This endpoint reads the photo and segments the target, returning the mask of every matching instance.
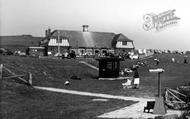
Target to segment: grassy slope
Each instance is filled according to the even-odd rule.
[[[128,101],[114,100],[110,100],[107,102],[93,102],[91,97],[78,96],[74,95],[63,94],[37,90],[26,87],[26,86],[8,82],[3,82],[3,84],[1,88],[1,110],[0,112],[2,119],[23,119],[21,118],[28,119],[65,119],[90,119],[105,112],[110,111],[129,105],[133,103],[134,102]]]
[[[92,97],[88,97],[71,95],[64,94],[54,93],[32,89],[22,85],[13,82],[15,81],[13,80],[2,81],[1,88],[1,115],[5,119],[14,118],[18,119],[23,118],[52,119],[57,119],[61,118],[70,119],[77,119],[75,118],[84,119],[91,119],[97,115],[129,105],[135,103],[131,101],[110,100],[107,102],[91,102]],[[85,70],[89,68],[76,62],[79,61],[71,60],[54,60],[44,59],[40,60],[35,58],[19,57],[12,56],[10,57],[1,57],[2,61],[6,66],[17,74],[21,74],[31,71],[34,77],[33,81],[34,85],[43,86],[47,86],[54,87],[71,89],[96,92],[104,92],[105,90],[109,90],[106,85],[106,82],[99,82],[93,78],[97,76],[95,71],[91,70]],[[79,75],[84,80],[71,80],[71,85],[68,87],[64,86],[64,81],[70,79],[68,78],[73,75]],[[8,76],[8,72],[3,72],[3,76]],[[113,81],[109,86],[114,85]],[[44,73],[46,71],[47,75]]]
[[[46,86],[69,89],[102,93],[107,93],[111,94],[137,96],[154,96],[157,92],[156,88],[157,82],[157,74],[150,74],[148,71],[149,68],[154,68],[158,67],[154,65],[153,58],[148,60],[149,67],[140,67],[139,71],[141,78],[141,86],[140,90],[130,89],[122,89],[121,83],[126,81],[99,81],[95,78],[98,76],[97,71],[93,70],[86,66],[78,63],[78,60],[69,59],[62,60],[44,59],[40,59],[25,57],[19,57],[11,56],[9,57],[1,57],[3,63],[10,69],[18,74],[25,73],[31,71],[34,77],[33,81],[34,85],[42,86]],[[98,114],[102,113],[111,109],[111,110],[131,104],[131,102],[122,101],[118,101],[112,100],[108,102],[91,102],[91,98],[89,97],[76,96],[63,94],[53,93],[42,91],[37,91],[33,89],[29,89],[24,86],[20,86],[19,84],[9,83],[14,81],[11,80],[7,81],[2,81],[1,92],[1,106],[3,110],[1,115],[2,115],[6,118],[20,118],[24,117],[29,118],[59,118],[63,117],[68,118],[91,118]],[[188,72],[190,69],[190,64],[183,64],[183,56],[175,54],[164,54],[157,56],[161,62],[159,66],[160,67],[165,69],[165,72],[161,75],[162,83],[162,87],[170,87],[175,88],[178,86],[186,84],[190,81],[190,73]],[[121,67],[131,66],[137,61],[126,61],[121,63]],[[73,75],[76,75],[82,78],[82,80],[72,80],[68,79]],[[170,62],[171,57],[176,57],[179,62],[174,64]],[[66,80],[70,80],[71,84],[70,86],[65,86],[64,83]],[[91,61],[92,64],[98,64],[94,61]],[[3,75],[8,75],[5,71]]]
[[[152,96],[152,94],[156,94],[157,92],[157,78],[158,80],[157,74],[153,73],[149,73],[149,69],[162,68],[166,71],[165,72],[161,74],[162,87],[163,91],[165,87],[174,88],[175,88],[182,85],[188,85],[186,84],[190,83],[190,72],[189,74],[190,68],[190,54],[188,57],[188,64],[184,64],[184,55],[178,54],[158,54],[151,58],[146,60],[148,62],[148,66],[143,66],[139,68],[139,72],[141,80],[141,89],[139,93],[139,90],[132,92],[132,94],[139,95],[148,95]],[[130,67],[138,62],[138,60],[126,60],[122,62],[121,63],[121,68],[128,67]],[[129,94],[130,90],[118,90],[117,93],[124,94]],[[94,65],[98,66],[98,64],[97,62],[92,60],[93,59],[86,59],[86,61]],[[154,58],[158,58],[160,60],[160,64],[157,66],[155,65]],[[171,58],[175,58],[176,62],[175,63],[171,63]]]
[[[44,37],[36,37],[23,35],[18,36],[20,35],[16,36],[0,36],[0,42],[1,44],[0,45],[14,45],[12,46],[20,45],[24,45],[22,46],[28,45],[26,46],[34,45],[38,45],[40,40]]]
[[[0,36],[0,47],[6,48],[10,50],[11,51],[17,51],[15,50],[25,51],[27,47],[32,46],[39,46],[39,41],[44,37],[37,37],[22,35],[19,35],[15,36]]]
[[[3,57],[3,62],[11,69],[19,74],[23,72],[32,72],[34,79],[33,81],[34,85],[43,86],[48,86],[60,88],[64,88],[85,91],[105,93],[116,94],[120,95],[121,94],[130,95],[135,94],[135,96],[142,96],[147,95],[152,96],[156,94],[157,84],[157,75],[148,72],[149,68],[165,68],[165,73],[161,74],[162,86],[165,87],[175,88],[178,86],[186,84],[190,81],[189,76],[190,78],[190,73],[188,72],[190,69],[190,64],[183,64],[183,57],[178,54],[164,54],[157,56],[161,61],[159,66],[155,66],[154,61],[153,63],[153,58],[147,60],[149,67],[139,67],[139,71],[141,79],[141,90],[123,90],[121,84],[126,81],[119,80],[117,81],[97,81],[98,72],[82,64],[78,63],[78,60],[70,59],[59,60],[47,59],[40,59],[25,57]],[[129,67],[137,61],[127,61],[121,63],[121,67]],[[70,80],[71,75],[79,76],[83,80]],[[180,63],[171,63],[171,57],[175,57]],[[71,86],[64,86],[64,82],[69,79],[71,83]],[[97,64],[97,61],[89,61],[94,64]]]

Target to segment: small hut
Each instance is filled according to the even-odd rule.
[[[108,79],[113,80],[119,78],[120,66],[120,61],[124,61],[123,60],[122,58],[114,57],[102,57],[97,59],[95,59],[99,61],[99,80],[103,80]]]

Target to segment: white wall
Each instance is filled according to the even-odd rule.
[[[47,44],[50,46],[58,46],[58,43],[56,39],[50,39],[49,43]],[[60,40],[63,42],[59,43],[59,46],[69,46],[69,44],[68,39],[62,39]]]
[[[123,45],[122,41],[118,41],[116,44],[116,48],[134,48],[132,42],[127,42],[127,45]]]

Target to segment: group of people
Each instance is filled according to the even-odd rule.
[[[133,65],[131,68],[125,68],[125,69],[121,71],[121,75],[124,76],[129,76],[130,71],[131,72],[133,73],[133,77],[132,78],[128,78],[127,81],[128,82],[122,83],[123,88],[137,88],[137,89],[139,88],[140,80],[140,79],[138,71],[139,66],[149,66],[147,62],[148,61],[143,61],[145,62],[137,62],[137,65]],[[160,60],[157,58],[155,58],[154,61],[155,65],[158,66],[160,65]],[[184,56],[184,64],[187,64],[188,62],[188,56]],[[171,61],[172,63],[176,62],[175,58],[172,58]]]
[[[183,62],[184,64],[188,64],[188,56],[186,55],[185,54]],[[174,63],[176,62],[175,58],[173,57],[172,56],[171,62]],[[178,61],[177,60],[177,62],[178,62]]]
[[[129,69],[133,72],[133,78],[128,78],[127,81],[128,82],[122,83],[123,88],[134,88],[138,89],[139,88],[140,80],[139,74],[138,71],[139,66],[137,65],[133,65],[133,67]]]

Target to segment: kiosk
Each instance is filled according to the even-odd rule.
[[[113,80],[119,78],[120,65],[120,61],[123,61],[123,59],[118,57],[102,57],[97,59],[95,59],[99,61],[99,80],[104,80],[108,79]]]

